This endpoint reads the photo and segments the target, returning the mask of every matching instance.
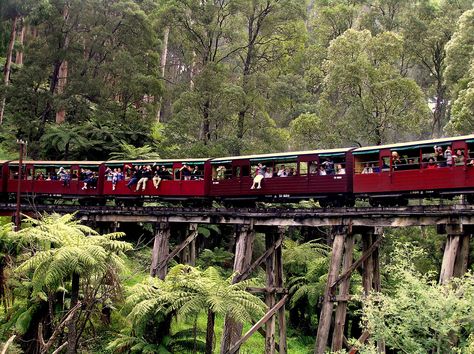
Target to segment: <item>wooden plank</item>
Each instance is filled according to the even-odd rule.
[[[275,316],[271,316],[265,325],[266,329],[265,346],[265,354],[275,354],[275,327],[276,325]],[[266,285],[268,289],[275,287],[275,255],[272,251],[265,260],[266,276]],[[265,233],[265,241],[266,249],[274,249],[275,243],[275,234],[272,230]],[[265,302],[268,308],[273,308],[276,301],[274,292],[265,292]]]
[[[333,304],[331,300],[332,285],[336,280],[341,264],[344,243],[345,235],[339,230],[334,239],[332,250],[330,263],[327,283],[318,326],[315,348],[315,354],[325,354],[328,339],[333,309]]]
[[[347,308],[347,301],[339,301],[337,305],[335,317],[335,323],[332,342],[332,351],[336,352],[341,350],[343,346],[344,330],[346,320]],[[344,254],[342,269],[343,272],[348,270],[351,265],[353,260],[354,240],[354,236],[350,234],[346,236]],[[339,296],[348,298],[350,285],[350,277],[346,277],[341,283],[339,287]]]
[[[237,352],[241,346],[246,340],[269,320],[285,303],[288,299],[288,295],[285,295],[282,299],[271,308],[261,319],[244,334],[241,339],[236,342],[230,349],[223,353],[229,354],[233,354]]]
[[[350,276],[354,270],[358,268],[372,253],[380,244],[383,238],[384,237],[379,237],[376,241],[372,243],[372,244],[366,252],[362,254],[361,258],[352,264],[350,268],[346,271],[341,274],[333,283],[330,288],[333,288],[338,285],[341,281]]]

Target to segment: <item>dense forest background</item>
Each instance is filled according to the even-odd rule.
[[[414,138],[473,132],[473,52],[474,32],[472,1],[464,0],[311,0],[215,0],[203,1],[181,0],[76,0],[2,0],[0,7],[0,62],[5,64],[0,110],[2,150],[11,150],[19,136],[29,141],[29,156],[36,158],[70,158],[105,159],[113,152],[128,151],[134,147],[149,147],[163,157],[190,156],[222,156],[234,154],[388,143]]]
[[[95,0],[0,0],[0,65],[4,68],[0,94],[0,158],[17,158],[17,138],[27,139],[29,159],[89,159],[167,157],[213,157],[237,154],[377,144],[474,132],[474,12],[472,0]],[[53,215],[38,221],[27,219],[20,233],[12,233],[8,219],[0,222],[0,341],[9,341],[9,352],[48,353],[55,351],[94,353],[218,353],[224,319],[231,314],[248,328],[266,309],[261,298],[245,292],[246,285],[264,286],[264,272],[257,270],[250,281],[238,287],[231,285],[235,230],[229,227],[199,226],[197,267],[173,265],[166,280],[149,279],[150,249],[156,229],[150,224],[122,225],[117,232],[91,229],[74,221],[73,217]],[[386,230],[381,252],[382,293],[363,297],[359,273],[354,274],[350,292],[355,297],[348,305],[347,338],[351,346],[366,328],[372,335],[360,352],[375,353],[377,340],[384,340],[388,353],[474,353],[474,277],[470,274],[447,285],[437,285],[445,238],[430,227]],[[312,353],[327,272],[331,237],[328,229],[288,229],[283,249],[285,280],[290,296],[287,309],[289,353]],[[257,333],[243,348],[241,353],[262,353],[263,339]],[[264,234],[255,235],[255,259],[265,251]],[[184,237],[186,230],[172,230],[172,246]],[[356,256],[360,256],[361,240],[356,238]]]

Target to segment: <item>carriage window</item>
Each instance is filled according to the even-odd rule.
[[[36,167],[35,165],[34,170],[35,180],[40,180],[38,181],[46,180],[47,173],[46,172],[46,168],[42,167]]]
[[[360,154],[355,154],[354,156],[355,162],[354,167],[355,165],[355,174],[369,174],[376,173],[380,172],[379,159],[379,152],[372,152],[374,153]]]
[[[10,166],[10,179],[18,179],[18,175],[19,167],[17,166]],[[26,166],[22,166],[22,179],[26,179]]]
[[[318,162],[316,161],[310,161],[312,162],[308,162],[309,168],[308,168],[310,176],[311,175],[317,175],[319,174],[318,167]],[[301,172],[301,168],[300,166],[300,170]]]
[[[299,162],[299,175],[302,176],[306,176],[308,173],[308,166],[309,162]]]
[[[242,167],[238,166],[234,168],[234,175],[236,178],[240,178],[241,176],[241,168]]]
[[[320,160],[319,175],[323,175],[346,174],[346,167],[345,154],[340,155],[320,155]]]
[[[231,179],[232,177],[232,164],[230,163],[223,163],[221,164],[217,163],[212,166],[212,176],[213,180],[218,180]]]
[[[392,156],[392,167],[394,171],[416,170],[420,168],[420,151],[418,147],[414,148],[405,148],[401,150],[392,150],[391,154]]]
[[[281,161],[275,161],[273,164],[272,162],[273,168],[271,169],[272,177],[286,177],[295,176],[297,175],[297,171],[298,163],[296,160],[279,160]]]
[[[466,156],[464,158],[465,161],[467,166],[472,167],[474,166],[474,142],[471,142],[467,144],[467,148],[468,147]],[[464,157],[465,152],[463,150],[462,154]],[[459,160],[462,160],[462,158],[459,158]],[[459,164],[461,164],[460,162]],[[456,153],[457,155],[457,152]]]

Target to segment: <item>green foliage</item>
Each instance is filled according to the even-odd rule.
[[[403,137],[403,132],[421,133],[426,125],[428,114],[428,107],[421,91],[414,80],[402,76],[397,65],[402,56],[403,41],[400,36],[392,32],[384,32],[372,37],[369,31],[349,30],[332,42],[324,66],[326,73],[322,95],[319,106],[319,116],[325,118],[322,124],[325,128],[330,143],[343,144],[379,144],[395,141]]]
[[[399,243],[392,254],[394,262],[388,269],[396,279],[395,288],[390,295],[382,293],[373,293],[363,300],[363,319],[366,327],[372,334],[373,340],[383,339],[388,347],[394,350],[412,353],[441,352],[453,352],[466,347],[469,334],[473,331],[474,321],[470,314],[474,301],[474,278],[471,273],[460,279],[455,279],[447,285],[439,285],[431,279],[431,275],[421,273],[416,269],[414,261],[425,256],[424,252],[420,249],[407,244]]]
[[[105,274],[109,268],[120,268],[123,264],[121,259],[126,251],[131,250],[131,245],[116,238],[123,237],[123,233],[113,233],[101,235],[89,227],[81,225],[72,215],[67,214],[63,216],[57,214],[45,215],[39,221],[27,216],[24,222],[26,227],[15,234],[23,244],[27,245],[36,251],[33,255],[21,263],[16,270],[19,274],[27,275],[33,284],[33,296],[37,296],[41,299],[46,299],[45,291],[56,291],[73,273],[88,277]]]
[[[110,159],[119,160],[125,160],[148,159],[159,159],[159,153],[152,151],[155,149],[148,145],[143,146],[139,147],[134,146],[125,142],[121,142],[120,147],[121,151],[115,152],[110,155]]]

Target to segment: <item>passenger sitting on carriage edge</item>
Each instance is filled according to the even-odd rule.
[[[127,188],[131,189],[132,187],[133,186],[137,184],[139,180],[142,176],[142,172],[138,166],[134,166],[133,172],[131,177],[127,185]]]
[[[257,189],[261,189],[261,182],[264,178],[266,171],[266,166],[261,163],[258,163],[257,170],[256,168],[255,174],[251,188],[251,189],[255,189],[255,186]]]
[[[149,166],[143,166],[142,169],[142,175],[138,182],[136,186],[136,190],[134,191],[138,191],[140,188],[141,185],[142,187],[142,191],[145,191],[146,186],[147,182],[151,177],[151,166],[147,165]]]
[[[112,190],[115,190],[116,188],[116,184],[123,179],[123,173],[122,173],[120,168],[115,168],[112,173]]]

